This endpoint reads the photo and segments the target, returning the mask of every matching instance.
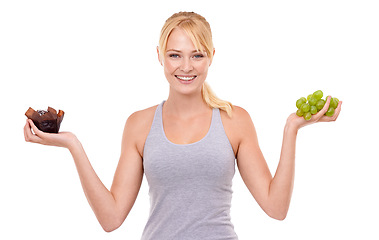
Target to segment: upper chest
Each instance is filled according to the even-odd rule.
[[[214,113],[210,110],[209,112],[202,114],[192,118],[187,119],[169,118],[170,117],[164,118],[162,115],[162,126],[163,134],[168,141],[175,144],[182,145],[195,143],[200,141],[205,138],[208,134],[210,130]],[[232,147],[235,157],[237,153],[240,140],[240,136],[238,136],[238,131],[236,131],[236,124],[234,124],[233,119],[229,118],[226,112],[220,110],[220,116],[222,124],[222,127]],[[151,120],[147,122],[149,126],[146,126],[141,138],[137,146],[139,152],[143,157],[143,151],[146,139],[149,133],[154,116],[151,113],[150,116]]]
[[[164,134],[168,141],[179,145],[190,144],[198,142],[204,138],[208,133],[211,127],[212,121],[212,110],[209,111],[190,118],[184,119],[178,118],[176,117],[162,116],[162,123]]]

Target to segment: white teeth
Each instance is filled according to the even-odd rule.
[[[175,76],[181,80],[188,81],[193,80],[196,76],[189,77],[179,76]]]

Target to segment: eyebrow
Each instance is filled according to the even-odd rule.
[[[182,51],[174,49],[168,49],[170,50],[166,50],[166,52],[172,51],[176,52],[180,52],[181,54]],[[193,53],[201,52],[203,51],[195,50],[193,51],[191,52]]]

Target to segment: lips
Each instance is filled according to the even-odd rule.
[[[180,83],[185,84],[190,84],[198,77],[195,75],[175,75],[175,76],[179,81]]]

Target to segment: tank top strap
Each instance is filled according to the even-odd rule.
[[[165,101],[164,99],[157,107],[154,118],[153,125],[154,126],[159,130],[163,128],[163,122],[162,113],[163,105]]]
[[[222,122],[221,114],[221,110],[218,108],[214,108],[213,111],[212,125],[210,130],[212,130],[211,138],[215,141],[220,141],[224,143],[227,149],[225,149],[225,150],[233,153],[234,156],[233,150],[232,146],[226,134],[226,132],[224,126]]]
[[[146,140],[145,145],[146,146],[148,141],[149,143],[150,141],[155,142],[162,142],[163,139],[164,141],[164,137],[162,133],[161,133],[163,128],[162,123],[162,109],[163,103],[166,101],[162,101],[156,108],[153,120],[148,136]],[[145,154],[145,147],[144,149],[144,156]]]
[[[220,109],[218,108],[213,108],[212,122],[211,124],[213,128],[214,129],[218,131],[221,129],[222,130],[223,130],[223,126],[221,118]]]

